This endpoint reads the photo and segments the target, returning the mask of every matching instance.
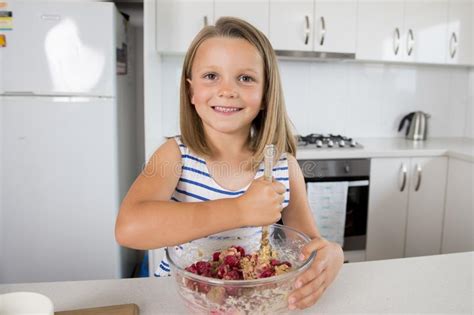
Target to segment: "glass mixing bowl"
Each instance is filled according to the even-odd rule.
[[[280,275],[265,278],[250,280],[227,280],[205,277],[186,271],[185,268],[198,261],[207,261],[212,260],[212,254],[217,251],[221,251],[234,245],[243,247],[246,253],[259,252],[262,232],[262,227],[240,228],[216,234],[166,249],[166,255],[171,265],[172,273],[176,280],[178,292],[187,307],[192,314],[275,314],[288,312],[287,298],[289,294],[293,289],[296,278],[310,266],[316,254],[314,251],[305,261],[299,261],[300,250],[311,240],[308,236],[292,228],[278,224],[274,224],[269,227],[269,239],[272,250],[277,252],[278,260],[290,262],[292,266],[291,271]]]

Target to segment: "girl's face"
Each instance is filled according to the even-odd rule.
[[[205,40],[198,49],[191,69],[192,79],[186,80],[190,83],[191,101],[202,121],[207,134],[216,132],[230,134],[242,133],[247,135],[253,120],[262,108],[264,77],[263,61],[256,48],[244,39],[216,37]]]

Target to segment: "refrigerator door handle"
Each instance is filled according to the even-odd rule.
[[[6,91],[0,95],[7,96],[34,96],[35,94],[34,92],[30,91],[16,91],[14,92]]]

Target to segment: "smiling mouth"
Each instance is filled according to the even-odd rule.
[[[234,107],[215,106],[212,106],[213,109],[218,112],[226,113],[237,112],[241,110],[242,110],[242,108]]]

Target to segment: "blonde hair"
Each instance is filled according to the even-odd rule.
[[[197,50],[204,41],[210,38],[220,37],[245,39],[257,49],[264,63],[264,94],[261,101],[264,107],[252,122],[251,132],[249,136],[249,149],[254,152],[254,162],[251,167],[256,168],[263,159],[264,155],[264,148],[266,144],[275,144],[276,158],[280,157],[283,152],[287,152],[292,155],[296,155],[296,146],[295,139],[291,130],[292,126],[287,114],[283,94],[276,56],[270,43],[266,36],[250,24],[240,19],[231,17],[222,17],[217,21],[215,26],[204,27],[196,36],[192,42],[186,54],[181,75],[180,102],[180,122],[181,136],[183,143],[198,154],[210,156],[212,152],[206,141],[202,122],[191,102],[190,86],[186,79],[191,79],[191,69]]]

